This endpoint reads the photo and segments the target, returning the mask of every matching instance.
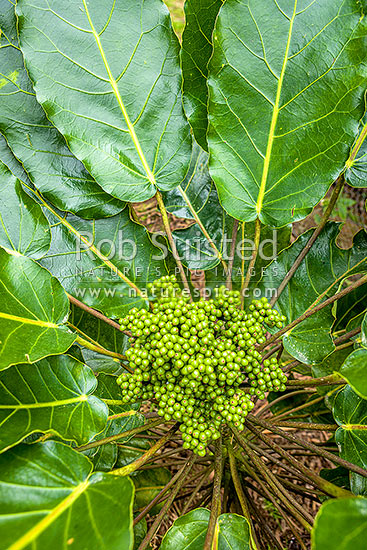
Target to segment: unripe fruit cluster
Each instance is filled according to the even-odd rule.
[[[174,276],[166,276],[152,283],[149,289],[157,298],[152,305],[152,311],[132,309],[127,317],[119,321],[123,330],[130,330],[133,336],[130,348],[125,352],[134,374],[123,373],[118,379],[125,403],[133,403],[139,400],[156,400],[158,414],[168,421],[174,420],[179,422],[185,448],[190,448],[200,456],[205,456],[207,444],[220,437],[222,425],[226,423],[243,431],[245,417],[254,406],[254,398],[265,399],[265,392],[272,390],[284,391],[287,379],[275,358],[263,360],[255,345],[265,343],[268,327],[282,328],[285,318],[271,308],[266,298],[252,302],[247,313],[240,309],[240,293],[221,287],[216,290],[216,298],[191,303],[182,294]]]

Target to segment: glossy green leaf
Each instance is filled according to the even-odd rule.
[[[74,441],[78,444],[86,443],[95,435],[104,429],[107,421],[108,407],[102,401],[92,394],[97,386],[97,380],[89,368],[66,354],[41,360],[32,366],[26,364],[14,366],[0,373],[0,417],[1,427],[0,450],[6,449],[20,441],[33,432],[55,433],[64,439]]]
[[[212,36],[217,15],[222,4],[222,0],[190,0],[185,3],[185,13],[186,23],[182,38],[181,63],[183,75],[183,98],[185,111],[197,142],[206,150],[208,149],[207,141],[208,115],[207,109],[208,97],[207,81],[208,73],[208,63],[213,51]]]
[[[92,473],[92,465],[87,458],[61,443],[51,441],[32,445],[21,445],[0,456],[0,520],[2,536],[0,542],[0,550],[62,550],[69,547],[77,549],[100,550],[104,548],[111,550],[131,549],[133,543],[132,520],[133,485],[129,478],[99,473]]]
[[[0,199],[0,245],[35,259],[42,257],[49,248],[51,240],[50,228],[47,220],[42,211],[40,205],[35,202],[32,197],[28,195],[22,186],[21,182],[16,178],[4,164],[0,160],[0,176],[2,184],[2,191]]]
[[[339,224],[329,222],[316,241],[277,301],[277,306],[290,322],[296,319],[315,303],[323,292],[326,298],[336,293],[344,278],[355,273],[365,273],[367,269],[367,235],[363,230],[355,236],[353,247],[347,250],[339,248],[336,242],[339,229]],[[293,356],[302,362],[309,364],[319,363],[334,350],[330,332],[334,319],[330,305],[298,325],[284,336],[283,341],[285,349]],[[309,230],[301,235],[290,247],[282,252],[274,261],[264,275],[263,285],[268,289],[277,289],[279,285],[308,241],[313,230]]]
[[[198,508],[186,514],[175,521],[164,537],[159,550],[202,550],[204,543],[209,521],[210,513],[206,508]],[[250,531],[248,523],[244,517],[234,514],[223,514],[218,517],[213,545],[218,550],[250,550]]]
[[[323,504],[316,517],[314,527],[312,534],[312,550],[364,550],[366,546],[367,526],[367,499],[361,498],[344,498],[330,500]]]
[[[359,349],[350,354],[338,371],[343,378],[345,378],[357,394],[364,399],[367,399],[367,349]]]
[[[1,109],[0,114],[0,131],[5,137],[15,156],[20,160],[34,185],[52,202],[59,208],[69,210],[89,218],[115,215],[124,208],[124,204],[106,193],[93,179],[81,163],[70,152],[63,137],[49,121],[37,101],[28,75],[25,69],[22,55],[19,50],[15,22],[14,6],[7,0],[0,0],[0,63],[1,67],[0,82]],[[6,158],[4,159],[0,150],[0,157],[6,164]]]
[[[166,274],[167,270],[163,251],[154,245],[147,229],[131,220],[128,208],[112,218],[87,221],[70,214],[61,216],[47,208],[45,210],[52,227],[52,241],[50,250],[41,263],[55,276],[59,279],[66,291],[88,305],[103,312],[107,316],[122,317],[131,307],[142,307],[146,305],[146,299],[136,291],[135,285],[142,291],[146,288],[147,283]]]
[[[339,426],[335,434],[335,439],[338,446],[341,457],[363,468],[367,468],[367,401],[360,398],[347,384],[336,396],[333,407],[333,413],[335,420]]]
[[[123,354],[128,346],[128,337],[118,330],[83,310],[72,305],[69,321],[83,338],[89,338],[96,343],[108,350],[116,353]],[[122,369],[120,361],[118,359],[104,355],[83,347],[82,352],[84,360],[89,367],[96,373],[118,374]]]
[[[46,270],[30,259],[15,253],[11,253],[0,247],[0,370],[14,364],[27,362],[31,363],[50,355],[63,353],[72,345],[76,337],[68,329],[65,324],[69,311],[69,304],[66,294],[58,281]]]
[[[359,133],[351,150],[350,157],[346,165],[345,178],[348,184],[354,187],[362,188],[367,187],[367,143],[366,139],[367,135],[367,119],[365,115],[360,124]]]
[[[366,20],[361,18],[361,7],[358,0],[286,0],[280,3],[273,0],[254,2],[247,0],[228,0],[220,10],[213,37],[214,51],[209,66],[209,120],[208,139],[210,154],[210,170],[217,187],[222,205],[233,217],[249,222],[259,217],[263,223],[279,227],[302,218],[315,206],[343,169],[358,130],[358,122],[364,111],[363,98],[367,73]]]
[[[122,200],[141,201],[152,197],[158,189],[167,190],[182,182],[188,167],[191,145],[189,126],[184,116],[181,97],[181,77],[178,54],[178,41],[171,28],[169,13],[161,0],[127,0],[116,2],[110,0],[88,3],[84,0],[66,0],[61,3],[56,0],[20,0],[17,5],[21,46],[29,73],[35,85],[37,97],[50,119],[65,137],[70,149],[82,162],[105,191]]]

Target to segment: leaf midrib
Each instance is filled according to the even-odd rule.
[[[14,411],[14,410],[46,408],[53,408],[55,407],[84,402],[88,401],[88,395],[82,394],[77,397],[49,402],[22,403],[18,404],[10,405],[6,405],[0,404],[0,410],[10,410]]]
[[[0,312],[0,318],[6,319],[11,321],[18,322],[21,324],[27,324],[36,325],[41,327],[52,328],[60,328],[60,326],[54,323],[43,321],[36,319],[31,319],[9,314],[2,312]]]
[[[266,152],[264,160],[263,169],[256,208],[257,215],[259,216],[262,210],[269,170],[276,125],[278,120],[280,99],[281,95],[283,82],[285,74],[290,46],[294,21],[295,21],[297,5],[298,0],[295,0],[292,17],[290,21],[287,42],[281,71],[277,87],[276,97],[274,105],[270,127]]]
[[[86,491],[89,485],[89,475],[88,478],[75,487],[69,495],[63,500],[46,516],[10,546],[7,550],[22,550],[28,546],[48,528],[58,517],[64,513],[64,511],[71,507],[74,502]]]
[[[157,187],[156,181],[154,175],[151,170],[146,159],[142,149],[134,127],[128,115],[115,79],[112,74],[111,70],[101,43],[100,37],[95,28],[93,23],[85,0],[83,0],[84,9],[93,35],[96,41],[98,49],[102,58],[105,67],[107,72],[109,81],[124,118],[127,125],[130,136],[133,142],[148,178],[150,183]]]

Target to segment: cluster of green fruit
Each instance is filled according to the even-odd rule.
[[[166,276],[152,283],[149,289],[156,298],[150,311],[133,309],[128,316],[120,321],[122,330],[130,330],[133,336],[130,348],[125,352],[134,374],[124,373],[118,378],[125,404],[142,400],[156,400],[158,414],[168,421],[174,420],[179,421],[185,448],[190,448],[200,456],[205,456],[207,444],[219,437],[223,423],[234,426],[241,432],[244,428],[244,418],[254,406],[254,397],[265,398],[265,392],[272,390],[284,391],[287,378],[279,366],[275,358],[262,360],[261,355],[254,346],[265,342],[268,327],[282,328],[285,318],[271,308],[266,298],[252,302],[247,313],[240,309],[240,294],[236,291],[228,291],[224,286],[217,289],[215,299],[190,303],[182,294],[174,276]]]

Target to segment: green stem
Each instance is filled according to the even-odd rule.
[[[186,203],[196,222],[200,228],[202,232],[212,248],[215,252],[217,257],[221,262],[225,271],[228,271],[228,266],[223,258],[222,254],[216,246],[199,217],[192,204],[188,196],[181,186],[177,186],[182,195]]]
[[[277,426],[280,427],[296,428],[300,430],[323,431],[327,431],[332,432],[336,430],[338,426],[333,424],[320,424],[316,423],[300,422],[284,421],[276,419]]]
[[[284,500],[280,499],[280,505],[277,500],[273,494],[266,485],[257,474],[250,465],[248,461],[247,462],[244,457],[242,461],[245,468],[246,473],[250,475],[260,486],[262,490],[264,499],[264,497],[271,501],[277,510],[289,527],[297,539],[300,543],[302,550],[307,550],[300,538],[298,531],[294,526],[287,514],[286,515],[282,507],[285,507]]]
[[[237,236],[238,229],[239,225],[239,221],[235,219],[233,223],[232,233],[231,237],[230,258],[227,273],[226,285],[227,289],[231,290],[232,288],[232,274],[235,257],[235,252]]]
[[[151,459],[152,456],[169,441],[172,435],[176,432],[178,428],[178,424],[177,423],[161,438],[149,449],[135,461],[123,467],[111,471],[108,473],[115,475],[121,476],[125,476],[129,475],[138,469]]]
[[[252,270],[255,265],[258,253],[260,240],[261,228],[261,223],[258,217],[255,223],[254,246],[254,248],[251,256],[247,271],[245,280],[241,287],[241,304],[243,309],[244,299],[244,295],[249,285],[251,277]]]
[[[341,291],[337,293],[320,304],[319,304],[313,308],[308,310],[298,318],[279,331],[270,338],[263,344],[258,347],[258,351],[261,351],[265,347],[273,343],[278,341],[279,338],[303,321],[327,306],[332,304],[336,301],[344,297],[350,293],[363,284],[367,283],[367,274],[358,280],[349,285],[348,287]]]
[[[279,445],[274,442],[271,438],[267,437],[253,425],[249,423],[247,423],[250,430],[269,447],[282,457],[297,470],[298,470],[313,484],[326,494],[331,496],[344,498],[354,496],[351,492],[345,489],[341,488],[326,480],[307,467],[302,463],[296,459]]]
[[[213,488],[211,510],[207,532],[203,548],[203,550],[212,550],[215,544],[214,539],[217,526],[217,519],[221,512],[221,485],[223,465],[223,459],[222,438],[220,437],[215,442],[215,464]]]
[[[325,226],[332,212],[344,185],[344,177],[340,176],[330,198],[330,201],[320,222],[307,243],[295,261],[278,288],[270,303],[272,307],[278,299],[290,280],[293,276],[308,253]]]
[[[181,279],[184,287],[191,302],[192,301],[192,297],[190,289],[184,269],[180,258],[177,249],[171,230],[168,216],[161,193],[158,190],[155,196],[160,210],[165,231],[167,237],[170,245],[173,256],[175,260],[180,273]]]
[[[87,450],[93,448],[107,444],[112,442],[117,441],[123,438],[129,437],[148,430],[165,422],[160,418],[159,418],[145,424],[136,428],[114,435],[103,438],[89,443],[76,448],[76,450],[81,451]]]
[[[77,343],[86,348],[93,351],[106,356],[112,357],[120,361],[126,360],[126,356],[123,355],[115,352],[110,351],[104,348],[97,345],[93,344],[87,340],[79,336],[77,336],[76,341]],[[128,368],[125,366],[124,364],[125,368]]]

